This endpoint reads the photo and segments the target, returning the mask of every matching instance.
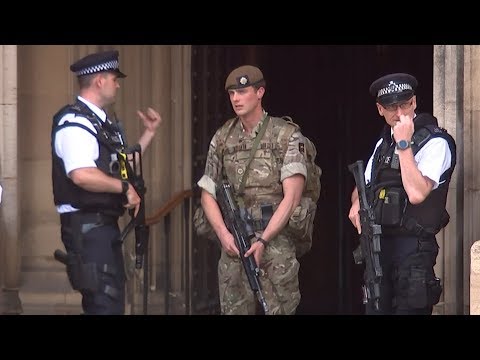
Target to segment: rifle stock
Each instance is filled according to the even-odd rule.
[[[268,306],[264,297],[259,279],[259,268],[256,263],[253,255],[246,257],[244,256],[250,247],[250,241],[255,235],[254,233],[241,216],[240,210],[233,196],[231,186],[227,181],[223,181],[221,185],[217,190],[217,199],[225,224],[234,237],[236,245],[240,253],[240,257],[251,288],[256,295],[259,302],[262,307],[264,314],[268,314]]]
[[[380,292],[380,282],[383,275],[379,257],[381,251],[380,240],[382,232],[381,225],[375,224],[375,219],[374,212],[368,201],[366,189],[364,163],[360,160],[348,166],[349,171],[353,174],[357,188],[360,206],[359,213],[361,225],[360,244],[358,248],[354,250],[353,255],[356,264],[365,263],[364,284],[362,287],[363,293],[363,304],[371,302],[375,309],[379,310]]]

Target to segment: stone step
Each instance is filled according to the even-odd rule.
[[[65,271],[61,269],[55,269],[48,270],[31,270],[22,272],[21,286],[19,290],[19,296],[23,310],[22,314],[27,315],[77,315],[82,313],[81,302],[81,296],[79,292],[72,289],[69,282]]]
[[[18,292],[18,296],[25,315],[67,315],[80,314],[83,312],[81,306],[81,294],[71,288],[64,266],[56,261],[50,256],[38,256],[34,257],[24,257],[22,262],[21,285]],[[157,315],[165,314],[165,296],[163,291],[155,290],[148,293],[148,314]],[[169,297],[168,314],[186,314],[186,308],[184,294],[170,292]],[[126,305],[126,314],[143,314],[143,289],[134,287],[136,290],[133,299],[127,295],[128,299],[131,303]],[[130,291],[133,287],[129,287]]]
[[[34,292],[21,289],[19,295],[23,310],[22,315],[78,315],[82,313],[81,302],[81,295],[77,292],[64,293],[54,292]]]
[[[0,292],[0,315],[20,315],[23,311],[21,302],[19,298],[18,290],[10,290],[2,289]]]

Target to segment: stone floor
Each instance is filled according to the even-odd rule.
[[[35,316],[36,315],[79,315],[82,313],[81,302],[81,296],[79,292],[72,289],[67,277],[66,273],[63,268],[38,269],[38,267],[31,270],[23,270],[20,290],[0,291],[0,314],[23,315]],[[153,315],[158,315],[165,314],[164,298],[164,294],[156,291],[148,294],[148,302],[147,313]],[[135,300],[135,307],[127,303],[125,314],[128,315],[134,314],[143,315],[143,297],[141,293],[137,293]],[[186,309],[182,299],[178,299],[172,295],[168,313],[171,314],[186,314]]]

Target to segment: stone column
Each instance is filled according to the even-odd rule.
[[[192,185],[191,174],[192,167],[191,158],[192,160],[191,111],[191,45],[172,46],[171,59],[171,70],[172,74],[171,91],[171,122],[176,125],[171,128],[171,137],[175,140],[172,145],[171,177],[173,193],[191,189]],[[172,292],[177,293],[184,293],[185,287],[189,284],[183,284],[182,280],[185,271],[189,271],[189,264],[184,264],[185,257],[185,253],[191,247],[184,242],[172,242],[172,249],[171,256],[173,268],[178,270],[172,272]],[[172,219],[172,235],[171,239],[191,239],[185,232],[185,218],[182,205],[175,210]]]
[[[442,45],[434,47],[434,114],[438,117],[440,125],[446,128],[456,141],[457,147],[457,165],[451,181],[447,205],[451,218],[450,223],[439,236],[441,252],[437,266],[440,275],[444,280],[444,305],[443,309],[445,314],[468,314],[470,306],[470,249],[475,240],[480,238],[480,224],[478,220],[480,193],[480,157],[478,153],[478,141],[480,137],[480,47],[467,45]]]
[[[480,213],[480,155],[478,151],[478,144],[480,136],[480,46],[464,46],[465,60],[465,64],[464,89],[465,93],[464,100],[464,127],[463,148],[464,170],[464,238],[463,265],[464,283],[466,284],[464,290],[464,314],[472,313],[470,309],[478,308],[480,298],[471,298],[472,295],[467,285],[470,281],[470,286],[474,286],[473,279],[468,277],[474,273],[470,271],[470,266],[473,269],[480,265],[474,264],[473,251],[474,246],[476,240],[480,239],[480,222],[477,220]]]
[[[19,209],[20,203],[18,167],[17,138],[17,45],[1,45],[0,50],[0,144],[0,178],[4,190],[2,203],[0,207],[0,219],[3,228],[1,242],[2,282],[4,291],[18,293],[20,273],[20,262],[21,246],[19,234]]]
[[[456,141],[457,145],[457,165],[451,181],[447,203],[447,210],[451,216],[450,223],[438,236],[439,243],[441,250],[438,258],[436,270],[439,276],[443,278],[444,289],[443,296],[443,314],[463,314],[463,293],[464,289],[463,278],[463,185],[464,181],[463,166],[463,150],[462,143],[463,139],[464,111],[464,47],[460,45],[442,45],[434,47],[434,114],[439,120],[439,125],[446,128]]]

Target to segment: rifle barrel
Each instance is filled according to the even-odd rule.
[[[217,191],[217,199],[225,224],[234,237],[236,245],[240,253],[241,260],[251,288],[256,295],[261,306],[265,314],[268,314],[268,306],[263,294],[259,278],[259,268],[255,261],[253,254],[245,258],[245,253],[250,249],[250,241],[255,235],[254,231],[249,231],[249,228],[241,215],[240,210],[233,196],[231,186],[227,181],[224,181]]]

